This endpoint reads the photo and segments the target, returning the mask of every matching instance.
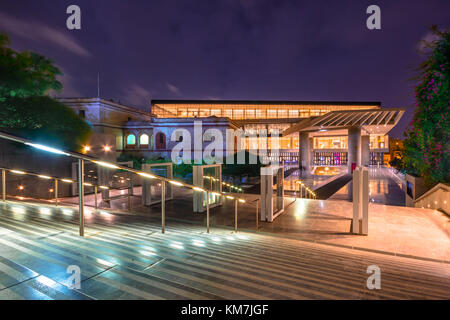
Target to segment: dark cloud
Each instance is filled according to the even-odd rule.
[[[372,31],[366,29],[366,7],[374,3],[368,1],[228,0],[213,1],[195,0],[184,1],[164,0],[142,1],[99,0],[93,1],[16,0],[2,2],[0,7],[0,28],[8,30],[16,48],[38,51],[54,59],[63,69],[67,79],[63,79],[66,89],[63,95],[97,96],[97,73],[101,75],[101,96],[144,108],[148,107],[148,98],[168,98],[201,99],[207,97],[218,97],[222,99],[355,100],[381,101],[384,107],[403,107],[409,109],[400,125],[395,128],[393,134],[399,137],[412,116],[413,102],[412,84],[408,81],[421,59],[419,41],[427,36],[431,24],[449,28],[450,1],[376,1],[381,8],[382,30]],[[65,25],[67,5],[78,4],[82,11],[82,31],[68,31]]]

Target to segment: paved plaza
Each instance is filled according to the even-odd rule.
[[[76,207],[56,207],[37,203],[9,202],[0,206],[0,299],[419,299],[450,299],[450,269],[448,263],[421,260],[274,236],[263,233],[242,232],[234,233],[228,228],[214,227],[208,235],[203,225],[184,223],[168,216],[165,235],[160,233],[160,217],[156,214],[158,208],[153,208],[154,214],[115,213],[88,209],[86,215],[86,233],[84,238],[79,237]],[[381,267],[382,290],[370,290],[366,288],[367,268],[370,264]],[[69,289],[70,282],[67,267],[71,265],[79,266],[81,271],[81,289]],[[168,212],[172,211],[174,202],[168,202]]]

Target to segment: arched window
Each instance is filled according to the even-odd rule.
[[[127,137],[127,145],[133,145],[133,147],[136,143],[136,138],[134,134],[129,134]]]
[[[142,134],[139,139],[140,145],[142,146],[146,146],[146,148],[149,144],[149,136],[146,134]]]
[[[159,131],[156,135],[155,139],[156,149],[158,150],[165,149],[166,147],[166,138],[164,134],[160,132]]]

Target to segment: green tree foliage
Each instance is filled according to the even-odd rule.
[[[404,143],[405,149],[404,160],[407,171],[424,177],[426,183],[429,187],[438,182],[449,182],[449,126],[450,122],[449,113],[449,84],[450,50],[450,33],[447,31],[441,32],[434,26],[431,31],[438,36],[437,40],[426,44],[429,49],[425,60],[420,67],[420,80],[415,88],[416,102],[416,108],[413,120],[405,133],[405,139]]]
[[[8,47],[10,43],[7,34],[1,33],[0,38],[0,129],[15,133],[29,139],[48,143],[66,149],[79,151],[89,137],[91,130],[90,126],[70,108],[59,102],[45,95],[51,90],[59,91],[62,87],[61,83],[56,80],[56,76],[61,74],[58,68],[54,66],[52,61],[39,54],[28,52],[17,52]]]
[[[65,149],[78,150],[88,140],[91,130],[90,126],[84,121],[71,109],[58,101],[46,96],[32,96],[24,98],[11,97],[0,102],[0,127],[11,129],[11,131],[32,140],[60,147]]]
[[[62,74],[59,69],[53,65],[52,61],[41,55],[36,53],[24,51],[25,52],[17,52],[8,47],[10,43],[8,36],[3,33],[0,36],[0,99],[3,100],[8,97],[17,97],[40,96],[45,94],[50,90],[60,91],[62,87],[61,83],[55,77]]]

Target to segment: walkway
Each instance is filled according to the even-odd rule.
[[[380,167],[382,168],[369,168],[369,184],[370,200],[371,202],[389,205],[404,206],[405,204],[405,195],[402,188],[403,181],[390,170],[392,169]],[[351,181],[334,194],[330,199],[333,200],[345,200],[352,201],[352,183]]]
[[[258,234],[241,232],[235,235],[226,229],[214,228],[211,234],[205,234],[203,227],[167,221],[167,234],[160,234],[159,219],[148,217],[87,211],[86,238],[77,237],[77,212],[72,208],[58,208],[10,202],[0,206],[0,299],[343,299],[450,299],[450,270],[447,264],[404,258]],[[371,264],[381,267],[381,290],[370,290],[366,289],[367,269]],[[68,265],[78,265],[81,271],[81,288],[77,290],[68,289],[69,280],[66,272]]]

